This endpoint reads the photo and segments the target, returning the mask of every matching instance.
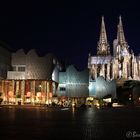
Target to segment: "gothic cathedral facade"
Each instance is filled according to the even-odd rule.
[[[130,50],[129,46],[125,38],[122,21],[121,16],[119,18],[119,22],[117,30],[117,40],[116,38],[113,42],[113,55],[111,55],[110,48],[110,46],[107,39],[107,35],[105,26],[104,17],[102,17],[101,26],[101,28],[99,40],[97,46],[97,55],[95,56],[91,56],[89,53],[88,62],[89,76],[90,74],[89,79],[90,81],[95,80],[97,77],[102,76],[107,80],[117,79],[132,80],[140,80],[140,56],[135,56],[132,50]]]

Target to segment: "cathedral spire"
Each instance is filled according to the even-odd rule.
[[[100,33],[100,37],[99,42],[102,43],[107,43],[107,38],[105,26],[104,20],[104,16],[102,16],[101,29]]]
[[[102,16],[101,26],[100,35],[99,42],[98,43],[97,54],[100,55],[109,55],[110,53],[109,45],[107,39],[106,29],[105,26],[104,17]]]
[[[121,16],[119,16],[119,21],[117,34],[117,38],[120,45],[126,44],[126,40],[125,39],[123,27],[122,20]]]

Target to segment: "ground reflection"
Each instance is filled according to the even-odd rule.
[[[112,139],[116,138],[117,139],[121,139],[119,138],[126,139],[125,134],[121,134],[129,129],[128,128],[136,131],[139,130],[140,116],[140,112],[139,108],[128,109],[126,108],[111,109],[107,109],[85,108],[71,108],[67,110],[66,109],[62,110],[58,108],[51,108],[33,107],[29,108],[21,107],[4,107],[0,109],[0,128],[1,132],[0,132],[2,139],[12,139],[17,140],[26,139],[36,139],[40,140],[44,138],[49,139],[64,139],[68,138],[73,139],[86,139],[84,140],[93,139],[104,139],[108,137]]]

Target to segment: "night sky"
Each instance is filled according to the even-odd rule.
[[[137,55],[140,51],[139,47],[140,35],[140,9],[139,5],[138,0],[119,0],[110,2],[106,0],[92,0],[92,2],[84,1],[73,1],[75,2],[65,0],[64,2],[58,0],[57,2],[52,0],[43,2],[39,1],[32,1],[28,2],[14,1],[10,0],[0,3],[0,39],[8,44],[11,48],[14,51],[20,48],[24,48],[26,52],[30,49],[35,48],[40,55],[44,55],[49,52],[53,53],[61,60],[63,60],[67,63],[72,63],[76,65],[78,69],[82,69],[87,67],[87,59],[89,53],[96,54],[97,40],[98,42],[99,37],[101,20],[101,16],[104,15],[105,19],[106,27],[108,38],[111,47],[112,49],[112,41],[116,38],[117,30],[118,18],[120,14],[122,17],[126,39],[131,48]]]

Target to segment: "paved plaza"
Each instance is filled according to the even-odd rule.
[[[54,139],[59,140],[59,139],[64,140],[68,139],[79,140],[89,140],[93,139],[97,140],[110,139],[127,139],[134,138],[132,139],[138,138],[140,139],[140,107],[132,107],[126,108],[128,107],[118,108],[103,108],[105,109],[89,108],[68,109],[54,108],[36,107],[12,106],[0,106],[0,139],[3,140],[50,140]]]

